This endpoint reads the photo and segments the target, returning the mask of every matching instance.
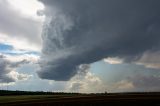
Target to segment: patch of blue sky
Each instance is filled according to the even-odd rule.
[[[10,55],[26,55],[24,54],[33,55],[40,56],[40,52],[30,51],[26,51],[12,50],[4,50],[2,51],[1,49],[0,53]]]
[[[0,43],[0,51],[5,51],[14,49],[13,48],[13,46],[8,44]]]
[[[27,65],[23,65],[23,66],[18,68],[17,71],[17,72],[26,74],[31,75],[32,75],[32,77],[25,81],[19,81],[14,84],[16,85],[10,85],[8,88],[11,90],[18,90],[33,91],[64,91],[65,89],[65,87],[67,83],[64,81],[59,82],[53,81],[51,82],[54,84],[51,84],[48,82],[52,80],[44,80],[43,78],[43,80],[38,77],[36,73],[36,72],[39,68],[40,67],[36,64],[25,64]]]
[[[100,61],[96,62],[92,64],[91,65],[90,69],[92,73],[93,73],[102,79],[102,80],[107,82],[108,83],[114,83],[121,80],[126,79],[126,78],[135,76],[140,75],[147,76],[158,75],[156,74],[160,75],[160,72],[158,73],[157,74],[158,70],[156,69],[146,68],[146,67],[142,65],[132,64],[123,63],[121,64],[110,64],[103,61]]]
[[[40,52],[34,51],[18,50],[15,50],[13,46],[8,44],[0,43],[0,53],[4,54],[13,55],[25,55],[23,54],[35,55],[39,56],[40,54]]]
[[[31,55],[35,55],[39,56],[41,54],[39,52],[31,51],[24,51],[14,50],[12,51],[6,52],[6,54],[13,55],[25,55],[26,54]]]

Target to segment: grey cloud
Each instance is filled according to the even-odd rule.
[[[149,51],[153,52],[160,49],[160,38],[159,34],[160,24],[160,20],[159,15],[160,11],[159,4],[160,6],[160,1],[156,0],[153,1],[149,0],[99,0],[101,1],[95,0],[59,0],[39,0],[45,4],[46,9],[43,13],[47,16],[42,35],[43,42],[43,46],[41,60],[40,62],[41,70],[38,71],[38,75],[42,78],[46,79],[59,80],[68,80],[76,74],[78,66],[82,64],[89,64],[107,57],[117,57],[124,58],[124,62],[130,62],[135,61],[140,58],[145,51]]]
[[[160,77],[157,75],[158,76],[154,75],[150,75],[140,74],[135,76],[133,75],[127,78],[120,80],[117,82],[107,86],[108,87],[112,87],[107,89],[109,90],[107,91],[114,92],[146,92],[159,91],[160,87],[159,81],[160,83]]]
[[[72,83],[70,90],[72,91],[76,91],[77,93],[78,90],[83,88],[83,84],[80,82],[74,82],[76,83]]]
[[[7,75],[10,71],[11,70],[7,69],[7,65],[9,62],[3,58],[5,57],[1,55],[0,62],[0,83],[5,82],[14,82],[14,80],[13,79],[8,77]]]
[[[24,16],[22,16],[18,10],[14,10],[7,1],[3,0],[1,0],[0,3],[0,32],[8,35],[8,36],[27,40],[27,41],[37,45],[41,44],[41,39],[39,35],[40,35],[41,31],[41,23],[37,21],[27,18]]]
[[[150,52],[145,52],[142,56],[141,58],[136,61],[137,64],[141,64],[149,68],[160,69],[160,51],[151,52],[149,51]]]
[[[135,77],[129,77],[128,80],[129,81],[133,84],[134,88],[133,90],[138,91],[159,91],[160,87],[160,82],[159,84],[160,80],[160,77],[158,76],[152,75],[148,76],[142,75],[138,75]]]
[[[0,55],[0,83],[4,83],[15,82],[17,80],[22,80],[27,78],[28,76],[24,74],[21,74],[17,72],[15,72],[15,69],[20,66],[29,62],[25,60],[23,60],[19,62],[12,62],[6,59],[7,58],[3,55]],[[14,71],[14,76],[10,74],[13,74],[10,72]]]
[[[17,67],[18,67],[22,65],[22,64],[26,64],[31,63],[25,59],[24,60],[17,62],[13,62],[15,63],[10,64],[10,67],[14,67],[12,68]]]

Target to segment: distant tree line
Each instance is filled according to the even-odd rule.
[[[78,95],[81,93],[73,93],[59,92],[51,92],[37,91],[14,91],[4,90],[0,90],[0,96],[11,95],[61,95],[59,94],[66,95]]]
[[[143,94],[147,95],[145,94],[149,95],[151,94],[152,96],[152,94],[156,95],[160,95],[160,92],[127,92],[113,93],[106,93],[108,92],[100,93],[89,93],[85,94],[87,93],[83,93],[69,92],[51,92],[37,91],[20,91],[16,90],[18,91],[4,90],[0,90],[0,96],[5,96],[9,95],[7,96],[12,95],[72,95],[70,96],[75,95],[101,95],[101,96],[105,95],[103,96],[108,95],[138,95],[136,94],[140,95],[142,94],[143,96]]]

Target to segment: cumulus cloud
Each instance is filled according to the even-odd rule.
[[[38,76],[44,79],[61,80],[68,80],[72,78],[78,71],[77,67],[82,64],[89,64],[100,60],[104,58],[111,57],[123,58],[124,62],[130,62],[138,60],[142,55],[145,51],[150,51],[154,52],[160,49],[160,20],[159,15],[160,11],[159,4],[160,6],[160,1],[156,0],[153,1],[149,0],[143,0],[139,1],[135,0],[111,0],[100,0],[102,1],[94,0],[88,0],[84,1],[80,0],[40,0],[45,6],[44,15],[45,13],[46,18],[42,34],[43,44],[42,54],[40,64],[41,70],[38,71]]]
[[[27,60],[23,60],[16,62],[12,62],[7,59],[4,55],[0,55],[0,83],[10,83],[15,82],[21,80],[25,80],[29,78],[30,77],[32,76],[30,75],[16,72],[16,68],[20,67],[21,65],[29,63]]]
[[[23,54],[21,55],[5,55],[5,56],[7,59],[8,60],[12,62],[18,62],[24,60],[22,61],[26,61],[26,63],[38,64],[39,59],[39,55],[29,54]]]
[[[23,42],[22,44],[26,44],[26,43],[31,45],[35,47],[37,47],[36,49],[37,51],[38,46],[40,49],[41,42],[41,38],[40,36],[41,32],[42,22],[33,20],[33,19],[26,16],[22,14],[20,14],[21,12],[13,7],[9,2],[10,1],[4,0],[0,0],[0,30],[1,36],[4,35],[2,36],[6,35],[5,38],[9,38],[6,40],[12,39],[11,41],[12,43],[14,39],[15,40],[19,42]],[[17,43],[19,44],[21,43]],[[14,43],[13,44],[14,46]]]
[[[15,82],[21,80],[26,80],[31,77],[33,76],[31,75],[26,74],[15,72],[17,71],[12,71],[8,74],[7,74],[10,79],[11,77],[14,81]]]
[[[84,64],[80,66],[77,74],[69,81],[67,86],[66,91],[75,92],[90,93],[105,92],[106,87],[103,83],[101,79],[95,75],[93,73],[89,72],[89,68],[90,66],[85,64],[84,66]]]
[[[123,79],[116,82],[108,85],[108,88],[107,88],[109,92],[146,92],[159,91],[160,87],[159,81],[160,83],[160,79],[159,72],[157,75],[153,75],[139,74],[126,77],[128,78],[123,78]]]
[[[123,79],[119,81],[110,85],[111,86],[108,90],[110,91],[108,92],[128,92],[126,91],[130,92],[128,91],[134,91],[132,90],[136,91],[138,89],[134,86],[133,82],[127,79]],[[135,90],[135,89],[136,89],[136,90]]]
[[[123,63],[123,59],[115,58],[107,57],[109,58],[104,58],[104,62],[111,64],[119,64]]]
[[[148,51],[144,53],[140,59],[139,59],[134,63],[146,66],[148,68],[160,69],[160,51],[153,52],[149,51]]]
[[[144,91],[142,92],[147,91],[149,91],[147,92],[152,91],[159,91],[160,86],[159,81],[160,83],[160,76],[158,75],[147,75],[149,76],[143,75],[139,75],[130,77],[127,78],[128,82],[130,82],[134,87],[135,88],[131,90],[134,91],[132,90],[137,91]]]

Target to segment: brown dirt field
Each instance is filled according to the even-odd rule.
[[[111,106],[141,106],[145,105],[154,106],[160,106],[160,94],[123,94],[110,94],[106,95],[86,95],[68,96],[54,96],[56,95],[51,96],[51,95],[48,97],[44,95],[44,98],[43,96],[39,97],[36,98],[36,94],[30,97],[28,99],[26,95],[26,99],[21,99],[21,96],[17,96],[15,100],[16,101],[6,102],[8,101],[0,103],[0,106],[36,106],[34,105],[41,106],[102,106],[100,105],[106,106],[104,105]],[[0,98],[4,98],[2,97],[0,97]]]

